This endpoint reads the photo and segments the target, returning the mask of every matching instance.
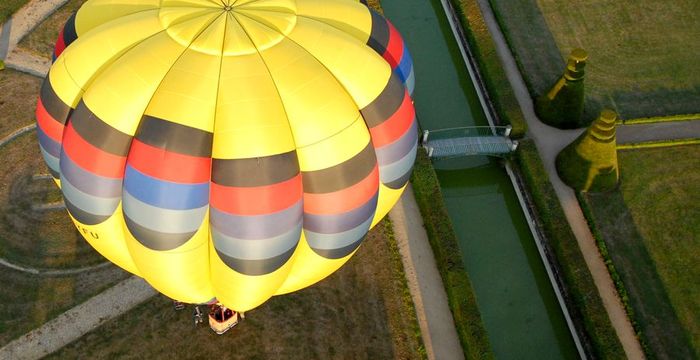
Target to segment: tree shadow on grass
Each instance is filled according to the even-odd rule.
[[[664,284],[658,274],[655,263],[649,253],[629,211],[620,189],[605,193],[589,193],[585,195],[593,211],[595,226],[604,240],[611,258],[629,296],[627,300],[635,313],[632,320],[636,321],[648,348],[647,352],[661,359],[689,359],[694,357],[688,332],[683,328],[671,303]]]

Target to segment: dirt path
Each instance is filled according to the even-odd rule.
[[[142,278],[132,277],[91,298],[84,303],[62,314],[38,328],[9,343],[0,349],[0,359],[38,359],[53,352],[70,343],[109,320],[129,310],[157,294]]]
[[[497,53],[503,65],[529,127],[528,136],[534,140],[565,213],[568,221],[575,235],[588,267],[591,273],[606,310],[628,358],[633,359],[644,359],[644,354],[612,281],[572,189],[565,185],[558,176],[555,166],[555,158],[559,151],[579,135],[584,130],[561,130],[550,127],[539,121],[535,114],[532,100],[520,73],[487,0],[479,0],[479,4],[490,32],[496,45]]]
[[[402,258],[410,292],[413,300],[424,344],[429,359],[464,359],[463,351],[461,347],[442,281],[423,224],[422,218],[414,197],[410,183],[398,203],[394,207],[389,214]]]

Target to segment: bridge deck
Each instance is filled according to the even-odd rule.
[[[515,149],[517,143],[506,137],[500,136],[472,136],[468,137],[463,137],[428,140],[424,145],[428,150],[432,158],[440,158],[456,156],[473,155],[498,155],[510,153]]]

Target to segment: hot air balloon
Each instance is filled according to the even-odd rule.
[[[411,95],[414,79],[410,55],[396,29],[385,18],[354,0],[89,0],[69,19],[57,42],[54,61],[41,90],[36,112],[41,153],[61,190],[70,217],[88,242],[107,259],[150,283],[155,289],[175,300],[195,304],[215,301],[241,312],[257,307],[272,296],[289,293],[314,284],[337,270],[356,252],[368,230],[385,216],[406,187],[415,158],[418,132]]]

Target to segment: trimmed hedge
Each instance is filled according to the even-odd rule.
[[[700,144],[700,139],[696,138],[691,138],[687,139],[674,139],[655,141],[625,144],[617,144],[617,150],[637,149],[648,148],[669,147],[674,146],[695,145]]]
[[[467,359],[490,359],[494,358],[485,328],[481,319],[475,296],[463,262],[457,239],[442,196],[437,176],[427,155],[423,149],[419,149],[411,181],[413,185],[413,190],[424,221],[425,227],[448,298],[449,305],[451,309],[464,354]]]
[[[449,0],[455,9],[469,45],[470,51],[478,65],[478,69],[499,120],[505,125],[510,124],[512,128],[511,138],[522,138],[527,131],[527,125],[517,100],[496,52],[496,49],[478,4],[476,0]]]
[[[607,314],[592,277],[578,245],[577,241],[569,225],[554,189],[550,182],[535,145],[531,140],[525,140],[520,142],[516,157],[518,165],[535,205],[539,224],[545,236],[545,241],[556,257],[556,267],[565,285],[565,300],[576,328],[587,351],[592,357],[602,359],[625,359],[625,353]]]

